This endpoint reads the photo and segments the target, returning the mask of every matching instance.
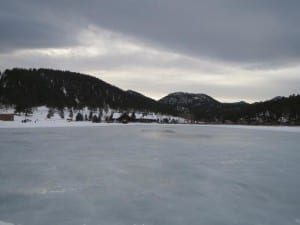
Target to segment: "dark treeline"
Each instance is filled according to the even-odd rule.
[[[209,122],[224,123],[252,124],[281,124],[300,125],[300,95],[292,95],[288,97],[283,97],[279,99],[253,103],[254,104],[240,103],[227,103],[211,102],[201,105],[192,105],[188,106],[186,111],[182,114],[189,114],[196,120]]]
[[[275,124],[279,123],[292,124],[300,124],[300,95],[292,95],[288,97],[282,97],[267,101],[250,104],[244,102],[234,103],[222,103],[204,94],[174,93],[169,95],[158,101],[152,99],[133,91],[124,91],[117,87],[111,85],[95,77],[78,73],[48,69],[10,69],[0,73],[0,104],[7,105],[14,105],[17,111],[23,111],[29,108],[45,105],[54,108],[81,108],[85,107],[96,108],[111,108],[126,111],[134,110],[158,112],[182,116],[191,120],[221,123],[265,124]]]
[[[195,94],[189,93],[177,92],[168,95],[160,100],[160,102],[175,107],[179,114],[190,119],[198,121],[203,121],[213,123],[227,123],[250,124],[281,124],[300,125],[300,95],[292,95],[288,97],[278,97],[271,100],[249,104],[245,102],[229,103],[222,103],[204,94]]]
[[[32,107],[44,105],[57,108],[68,107],[83,108],[81,107],[101,108],[108,107],[122,110],[129,109],[169,113],[175,113],[170,106],[163,105],[150,98],[124,91],[103,81],[92,76],[67,71],[63,71],[48,69],[14,69],[10,70],[6,70],[2,73],[0,81],[0,103],[7,105],[15,105],[18,110],[23,110]]]

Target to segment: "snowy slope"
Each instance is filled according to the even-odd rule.
[[[102,126],[109,119],[113,120],[110,122],[114,122],[124,113],[112,109],[108,109],[104,110],[99,108],[97,109],[90,109],[86,107],[82,109],[71,109],[65,108],[62,110],[55,109],[46,107],[45,105],[40,107],[32,108],[32,111],[27,113],[15,113],[14,117],[14,121],[0,121],[0,128],[3,127],[49,127],[90,126]],[[162,123],[166,118],[168,122],[169,121],[176,121],[176,123],[185,123],[189,122],[185,119],[168,115],[159,114],[151,112],[135,112],[136,119],[155,120]],[[92,114],[97,116],[101,115],[101,119],[102,123],[93,123],[90,121],[76,121],[76,116],[78,113],[82,114],[84,118],[88,118]],[[15,108],[11,107],[9,108],[0,108],[0,113],[8,113],[10,114],[15,112]],[[51,116],[48,115],[51,114]]]

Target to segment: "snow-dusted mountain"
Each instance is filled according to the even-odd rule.
[[[177,92],[167,95],[158,101],[164,104],[174,105],[185,106],[191,106],[191,105],[195,106],[199,106],[209,104],[219,104],[219,102],[211,97],[205,94],[198,94],[182,92]]]
[[[284,96],[277,96],[273,98],[269,101],[277,101],[281,100],[285,98]]]
[[[273,124],[285,122],[285,123],[296,124],[300,123],[300,95],[293,95],[287,98],[285,97],[276,97],[267,101],[250,104],[243,101],[232,103],[222,103],[205,94],[197,94],[181,92],[176,92],[168,95],[159,100],[160,103],[170,105],[176,108],[178,112],[196,119],[197,120],[224,122],[246,123],[257,124]]]
[[[219,102],[213,98],[205,94],[199,93],[199,94],[183,92],[176,92],[168,95],[159,100],[160,103],[168,105],[175,107],[178,112],[184,114],[188,116],[192,116],[192,118],[201,118],[201,120],[206,119],[213,120],[215,116],[219,111],[222,105],[223,104]]]

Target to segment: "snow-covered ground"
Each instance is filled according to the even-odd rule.
[[[291,128],[269,130],[262,127],[247,128],[239,126],[133,124],[125,125],[120,124],[94,127],[82,127],[7,129],[0,129],[0,225],[54,225],[58,224],[71,225],[102,225],[181,225],[186,224],[193,225],[206,224],[242,225],[246,224],[295,225],[300,224],[300,148],[300,129],[289,132]]]
[[[23,123],[20,121],[12,121],[14,122],[8,121],[0,121],[0,129],[3,128],[40,128],[45,127],[43,128],[50,127],[54,127],[52,128],[59,127],[90,127],[105,126],[108,124],[106,123],[93,123],[89,121],[79,121],[81,122],[74,121],[68,122],[67,120],[59,119],[57,120],[44,120],[36,122],[31,122]]]
[[[33,127],[64,127],[99,126],[103,126],[106,120],[110,118],[110,120],[116,120],[124,113],[119,111],[111,109],[104,110],[102,109],[90,109],[86,107],[82,109],[71,109],[65,108],[61,110],[49,108],[44,106],[34,108],[28,113],[14,113],[15,109],[11,107],[7,108],[0,108],[0,114],[14,114],[14,121],[0,121],[0,128],[19,128],[26,127],[24,128]],[[151,112],[134,112],[136,119],[153,120],[161,122],[165,119],[169,121],[175,121],[182,124],[189,122],[182,118],[169,115],[164,115]],[[90,121],[76,121],[76,116],[79,112],[83,116],[84,120],[89,117],[90,114],[95,115],[98,117],[100,116],[103,123],[93,123]],[[128,112],[129,116],[131,116],[133,112]]]

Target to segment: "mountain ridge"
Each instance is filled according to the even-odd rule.
[[[102,80],[92,76],[73,72],[48,69],[22,69],[16,68],[11,70],[5,70],[2,74],[0,80],[0,101],[2,104],[15,105],[21,110],[30,107],[45,105],[52,107],[76,107],[78,108],[86,106],[91,107],[107,107],[107,106],[118,109],[136,109],[150,111],[159,111],[168,112],[168,107],[162,105],[154,100],[141,95],[136,95],[125,91]]]
[[[17,111],[21,111],[27,108],[44,105],[51,107],[70,107],[81,108],[86,106],[91,108],[96,107],[104,108],[109,107],[125,111],[131,110],[150,111],[175,115],[179,115],[192,120],[222,123],[229,121],[236,123],[255,123],[257,122],[268,123],[284,121],[291,121],[296,124],[300,123],[300,95],[292,95],[288,97],[275,97],[269,100],[250,104],[242,101],[233,103],[223,103],[203,93],[175,92],[169,94],[157,101],[138,92],[130,90],[125,91],[100,79],[89,75],[67,71],[47,69],[26,69],[14,68],[0,73],[0,104],[5,105],[15,105]]]

